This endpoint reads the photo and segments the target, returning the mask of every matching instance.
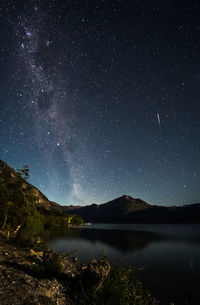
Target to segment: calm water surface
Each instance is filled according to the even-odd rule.
[[[76,228],[70,228],[68,233],[56,235],[49,241],[50,247],[57,252],[66,253],[74,251],[73,256],[77,256],[83,261],[87,262],[92,259],[98,257],[101,251],[104,250],[108,256],[109,260],[117,264],[129,266],[131,265],[144,267],[142,271],[137,271],[137,276],[142,279],[144,285],[152,291],[155,296],[159,297],[161,304],[168,304],[172,302],[176,305],[196,305],[200,304],[200,224],[177,225],[165,224],[95,224],[90,227]]]

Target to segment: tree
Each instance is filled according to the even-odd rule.
[[[16,170],[19,175],[26,180],[29,178],[29,174],[30,168],[29,170],[29,165],[25,165],[20,169],[18,169]]]
[[[28,220],[28,217],[33,214],[36,209],[35,204],[35,197],[31,189],[26,189],[26,192],[22,186],[23,182],[17,174],[14,180],[12,176],[4,178],[0,178],[0,233],[7,237],[8,240],[11,235],[15,237],[20,228],[24,228]]]

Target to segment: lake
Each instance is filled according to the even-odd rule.
[[[200,224],[94,224],[90,227],[70,228],[68,232],[53,236],[49,242],[49,246],[56,252],[67,253],[74,251],[70,256],[77,256],[81,261],[86,262],[94,258],[99,257],[101,250],[105,251],[111,263],[128,266],[132,265],[140,267],[137,272],[137,277],[143,281],[144,286],[150,289],[154,295],[160,299],[162,304],[168,304],[172,302],[176,305],[195,305],[200,304]]]

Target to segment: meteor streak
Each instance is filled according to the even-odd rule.
[[[159,113],[157,113],[157,118],[159,126],[161,126],[160,117]]]

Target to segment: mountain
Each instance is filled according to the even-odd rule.
[[[193,204],[189,205],[168,207],[164,206],[151,205],[140,199],[135,199],[130,196],[126,195],[100,205],[94,204],[83,206],[62,206],[49,200],[42,192],[22,178],[20,174],[4,162],[0,160],[0,216],[1,220],[3,214],[5,218],[5,210],[9,209],[11,217],[13,213],[11,213],[13,208],[17,211],[14,212],[20,214],[20,209],[24,211],[30,209],[30,204],[37,209],[46,213],[63,214],[79,214],[86,222],[90,221],[100,223],[200,223],[200,204]]]
[[[85,221],[100,222],[107,222],[113,223],[122,222],[126,222],[125,220],[134,212],[146,210],[152,206],[140,199],[135,199],[127,195],[125,195],[118,198],[108,202],[100,205],[94,204],[89,205],[85,206],[75,206],[73,209],[73,206],[65,206],[64,208],[65,212],[73,214],[75,212],[83,217]]]
[[[90,221],[92,222],[103,223],[200,223],[200,204],[193,204],[189,205],[168,207],[164,206],[151,205],[144,201],[140,199],[135,199],[129,196],[125,195],[123,196],[103,204],[97,205],[98,204],[93,204],[85,206],[67,206],[63,207],[64,211],[69,214],[77,212],[86,222]]]
[[[74,214],[75,212],[80,215],[85,221],[100,222],[111,222],[109,223],[116,222],[114,223],[120,222],[124,222],[123,220],[131,213],[149,208],[150,206],[149,204],[145,202],[140,199],[135,199],[129,196],[125,195],[116,199],[100,205],[94,204],[83,207],[81,206],[75,206],[73,209],[73,206],[65,206],[64,208],[65,212]]]
[[[162,206],[158,206],[154,205],[150,206],[150,208],[143,211],[139,211],[135,213],[131,213],[126,219],[127,224],[128,223],[199,223],[200,221],[200,204],[190,204],[192,205],[176,206],[170,207]]]
[[[31,198],[29,197],[32,196],[34,197],[34,202],[37,206],[37,207],[49,212],[51,211],[54,212],[61,212],[62,210],[61,206],[55,202],[49,201],[47,197],[39,190],[35,187],[29,183],[19,175],[19,173],[9,166],[4,162],[0,160],[0,204],[3,205],[5,200],[4,199],[5,195],[11,194],[10,195],[11,197],[18,193],[19,198],[22,194],[25,199]],[[9,198],[10,201],[13,198]]]

